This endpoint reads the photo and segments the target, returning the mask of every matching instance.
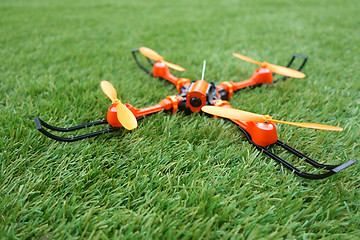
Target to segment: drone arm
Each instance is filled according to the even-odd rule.
[[[227,95],[227,99],[229,100],[234,92],[247,87],[252,87],[259,86],[263,84],[268,84],[273,82],[273,78],[272,74],[268,69],[264,68],[258,68],[249,79],[243,81],[237,82],[230,82],[226,81],[221,83],[218,87],[218,89],[223,89],[228,93]]]
[[[163,110],[172,110],[172,113],[175,113],[177,111],[179,103],[183,99],[181,96],[177,96],[173,95],[174,96],[169,96],[166,98],[160,101],[160,103],[155,105],[139,109],[135,108],[130,105],[126,104],[130,111],[132,111],[136,118],[141,117],[162,111]]]
[[[156,77],[164,79],[170,82],[175,85],[179,93],[181,93],[181,87],[185,85],[190,86],[190,80],[186,78],[178,78],[171,74],[169,69],[167,65],[159,61],[155,62],[154,62],[150,59],[147,56],[146,58],[148,62],[152,67],[152,71],[143,66],[138,59],[136,55],[137,52],[139,52],[139,49],[134,49],[133,51],[132,49],[132,54],[138,66],[145,72],[153,77]]]
[[[160,77],[170,82],[175,85],[178,92],[179,93],[181,93],[181,90],[180,90],[184,85],[188,87],[189,85],[190,87],[190,79],[186,78],[178,78],[173,75],[169,73],[161,76]]]
[[[234,92],[244,88],[254,86],[259,84],[252,78],[239,82],[231,82],[227,81],[223,82],[219,85],[217,87],[218,90],[223,89],[228,93],[227,95],[227,99],[229,100]]]
[[[71,127],[65,128],[56,127],[49,124],[43,121],[39,117],[33,118],[37,129],[39,131],[48,137],[58,141],[71,142],[76,141],[87,138],[96,136],[104,133],[116,131],[122,128],[122,127],[117,118],[116,109],[111,106],[109,109],[107,119]],[[168,96],[167,98],[160,101],[160,103],[152,106],[140,109],[137,109],[128,104],[124,104],[134,115],[138,121],[142,119],[147,115],[159,112],[163,110],[172,110],[173,114],[178,109],[178,105],[182,98],[181,96]],[[109,123],[112,127],[98,131],[72,137],[57,136],[44,129],[47,128],[53,131],[62,132],[70,132],[85,128],[87,128],[98,125]]]
[[[139,109],[136,109],[135,112],[133,110],[134,115],[137,116],[144,116],[159,112],[160,111],[164,109],[162,105],[161,104],[157,104],[155,105]],[[132,110],[132,108],[128,108],[131,110]]]
[[[182,86],[187,85],[189,86],[190,84],[190,80],[186,78],[178,78],[171,74],[167,65],[161,62],[156,62],[153,66],[153,71],[152,75],[155,77],[158,77],[166,80],[170,82],[175,85],[179,93],[181,93],[180,89],[181,89]]]

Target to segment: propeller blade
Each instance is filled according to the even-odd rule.
[[[121,124],[124,128],[128,130],[132,130],[136,128],[137,126],[137,121],[135,117],[131,111],[123,104],[122,104],[120,100],[117,100],[120,102],[116,105],[117,115],[118,119]]]
[[[233,57],[234,56],[241,59],[242,60],[249,62],[254,63],[260,66],[262,66],[262,63],[254,60],[248,57],[237,53],[233,53]]]
[[[265,67],[269,69],[270,71],[281,75],[290,77],[295,78],[304,78],[305,76],[305,74],[296,70],[281,66],[268,63],[265,63],[264,66]]]
[[[203,108],[202,106],[202,111],[213,115],[225,118],[231,119],[235,119],[244,121],[263,122],[265,121],[264,115],[257,114],[249,112],[236,109],[220,107],[212,106],[204,106]]]
[[[277,120],[271,119],[271,121],[275,123],[279,123],[291,125],[301,127],[315,129],[325,130],[334,131],[343,131],[343,128],[329,125],[320,124],[314,123],[296,122],[290,122]]]
[[[140,47],[139,49],[140,53],[149,58],[155,61],[159,61],[163,60],[163,57],[161,56],[153,50],[149,48],[145,47]]]
[[[238,120],[245,121],[260,122],[264,123],[267,121],[271,121],[275,123],[279,123],[291,125],[300,127],[316,129],[324,130],[337,131],[343,131],[343,128],[339,127],[321,124],[313,123],[295,122],[291,122],[272,119],[270,116],[257,114],[236,109],[220,107],[212,106],[204,106],[203,108],[202,106],[202,111],[213,115],[225,118]]]
[[[295,78],[304,78],[305,76],[305,74],[296,70],[289,68],[277,65],[272,64],[265,62],[261,62],[263,63],[254,60],[248,57],[237,53],[233,53],[233,56],[237,57],[245,61],[246,61],[257,64],[259,66],[267,68],[272,72],[282,75]]]
[[[182,67],[172,63],[168,62],[164,60],[159,60],[162,62],[163,62],[169,67],[175,70],[180,71],[184,71],[186,70]]]
[[[100,85],[102,90],[111,100],[113,104],[116,104],[117,113],[117,117],[119,121],[125,129],[130,130],[134,130],[137,126],[137,121],[135,117],[131,111],[123,104],[121,102],[117,97],[117,93],[113,85],[109,82],[104,80],[105,81],[101,81]]]
[[[102,90],[105,94],[106,95],[110,98],[113,103],[114,103],[117,98],[117,93],[113,85],[109,82],[104,80],[105,81],[101,81],[100,85]]]
[[[140,47],[139,49],[140,53],[141,53],[145,56],[155,61],[160,61],[164,63],[169,67],[175,70],[180,71],[184,71],[186,70],[182,67],[172,63],[165,61],[164,58],[157,53],[153,50],[149,48],[145,47]]]

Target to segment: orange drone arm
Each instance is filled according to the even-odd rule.
[[[267,84],[272,83],[273,79],[272,73],[266,68],[258,68],[253,74],[251,78],[240,82],[230,82],[226,81],[221,83],[217,88],[218,89],[224,89],[227,93],[228,91],[228,100],[230,99],[233,93],[241,89],[252,86],[260,84]]]
[[[137,118],[159,112],[163,110],[168,110],[172,109],[172,113],[175,113],[178,109],[179,102],[183,99],[181,96],[177,96],[173,95],[175,96],[169,96],[166,98],[160,101],[160,103],[155,105],[139,109],[134,107],[129,104],[124,104],[134,115]],[[117,115],[117,111],[115,107],[113,105],[109,107],[107,115],[107,122],[113,127],[120,127],[122,126],[118,119]]]
[[[155,63],[154,62],[153,71],[153,76],[155,77],[159,77],[165,79],[170,82],[176,86],[178,92],[181,93],[180,91],[181,87],[185,85],[190,86],[190,80],[186,78],[178,78],[171,74],[168,67],[165,63],[159,61]]]
[[[172,109],[172,113],[174,113],[178,110],[178,106],[179,102],[183,99],[181,96],[177,96],[173,95],[174,96],[169,96],[166,98],[160,101],[160,103],[152,106],[140,109],[137,109],[133,107],[129,109],[134,113],[135,117],[140,117],[154,113],[158,112],[162,110],[168,110]]]

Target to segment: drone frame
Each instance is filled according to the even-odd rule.
[[[182,110],[187,114],[194,112],[201,112],[198,107],[189,107],[189,94],[190,90],[196,88],[198,92],[206,93],[206,105],[214,105],[218,106],[231,107],[226,100],[229,100],[234,92],[247,87],[253,88],[260,87],[263,83],[245,80],[246,84],[229,82],[223,82],[219,85],[210,82],[205,85],[204,80],[200,80],[191,82],[186,78],[178,78],[170,73],[168,67],[163,65],[159,68],[154,66],[155,62],[145,56],[149,64],[153,67],[153,71],[149,70],[141,64],[136,55],[139,49],[133,49],[132,54],[138,66],[145,72],[151,76],[167,80],[175,85],[180,95],[172,95],[160,101],[160,103],[146,108],[138,109],[128,104],[124,105],[133,113],[137,120],[142,120],[145,116],[165,110],[174,113],[178,110]],[[273,128],[269,131],[258,128],[253,129],[247,126],[247,123],[237,120],[230,120],[237,125],[239,129],[245,136],[249,143],[255,146],[260,152],[264,153],[297,175],[307,179],[321,179],[326,178],[356,163],[356,160],[352,159],[342,164],[336,165],[330,165],[322,164],[312,159],[299,151],[277,139],[276,129],[273,123],[267,124]],[[110,110],[115,106],[111,106],[108,111],[107,119],[102,120],[80,125],[67,128],[61,128],[53,126],[36,117],[34,119],[36,127],[39,131],[48,137],[58,141],[71,142],[100,135],[100,134],[117,131],[123,128],[118,121],[115,112]],[[300,170],[270,150],[273,145],[279,146],[296,157],[305,161],[316,168],[327,170],[327,172],[319,174],[308,173]],[[76,130],[109,123],[111,127],[102,130],[71,137],[56,136],[43,128],[47,128],[53,131],[62,132],[72,132]],[[296,58],[301,58],[302,62],[296,70],[301,71],[309,58],[301,55],[294,54],[287,65],[288,69],[292,66]],[[289,77],[280,77],[275,80],[271,79],[274,84]],[[266,136],[267,133],[270,139],[265,139],[262,135]],[[255,70],[253,77],[258,77]],[[273,77],[276,74],[271,73]]]

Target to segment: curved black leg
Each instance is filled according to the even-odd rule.
[[[132,52],[132,54],[138,66],[144,71],[148,74],[152,76],[153,76],[152,73],[153,72],[149,70],[142,65],[141,64],[138,60],[136,54],[138,51],[139,53],[139,49],[133,49]],[[149,58],[145,57],[151,66],[155,65],[154,64]]]
[[[299,58],[303,59],[302,63],[300,65],[296,70],[300,72],[306,63],[308,59],[308,57],[306,56],[301,55],[297,54],[294,54],[292,57],[292,58],[289,63],[288,63],[286,67],[289,68],[290,68],[293,63],[295,59],[295,58]],[[284,76],[283,77],[279,77],[279,78],[273,81],[273,83],[276,83],[281,80],[284,80],[290,77]],[[273,76],[275,75],[274,73]]]
[[[55,135],[49,132],[42,127],[45,127],[51,130],[61,132],[69,132],[93,126],[103,124],[107,124],[107,120],[102,120],[80,125],[67,128],[62,128],[50,125],[39,118],[35,116],[34,120],[37,130],[38,130],[42,133],[48,137],[58,141],[69,142],[71,142],[81,140],[87,138],[93,137],[104,133],[110,132],[117,131],[123,127],[118,128],[110,127],[112,128],[105,129],[98,131],[85,134],[73,137],[64,137]]]

